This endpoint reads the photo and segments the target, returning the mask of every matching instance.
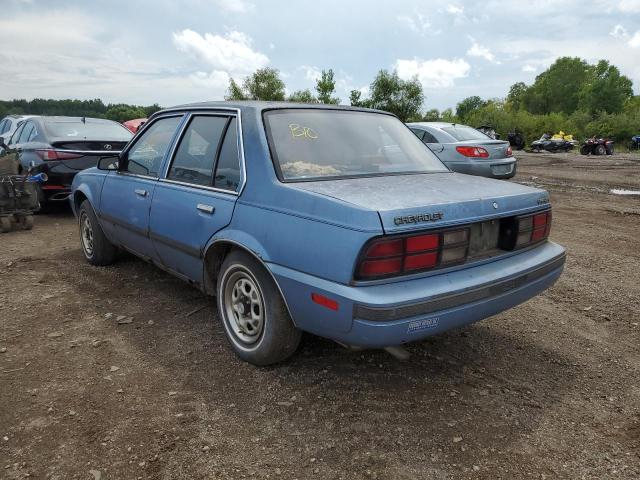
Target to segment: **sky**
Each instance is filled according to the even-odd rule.
[[[396,70],[402,78],[418,77],[425,92],[424,109],[453,107],[463,98],[474,95],[484,98],[505,97],[511,84],[521,81],[529,84],[559,56],[579,56],[591,62],[606,58],[633,80],[636,94],[640,91],[640,0],[554,0],[469,1],[279,0],[0,0],[0,99],[27,98],[100,98],[106,102],[169,106],[196,101],[223,100],[231,77],[239,81],[257,69],[268,66],[279,70],[289,92],[313,87],[321,70],[333,68],[337,81],[337,96],[346,104],[351,90],[361,90],[366,97],[372,79],[380,69]]]

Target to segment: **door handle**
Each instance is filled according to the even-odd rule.
[[[143,197],[146,197],[148,193],[146,190],[142,189],[135,189],[134,191],[136,195]]]
[[[198,204],[196,208],[200,211],[205,212],[203,213],[213,214],[215,210],[215,209],[213,206],[205,204]]]

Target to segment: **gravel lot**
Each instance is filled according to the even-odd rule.
[[[554,208],[552,239],[568,247],[567,271],[553,289],[517,308],[474,325],[409,346],[413,358],[403,363],[380,351],[350,352],[327,340],[308,336],[298,354],[284,365],[261,369],[239,362],[227,346],[212,301],[184,283],[130,256],[109,268],[93,268],[84,262],[73,217],[66,209],[37,217],[35,230],[0,234],[0,478],[112,479],[137,478],[408,479],[619,478],[640,478],[640,196],[611,195],[609,188],[640,189],[640,156],[618,154],[615,158],[585,158],[570,154],[521,154],[517,181],[549,188]]]

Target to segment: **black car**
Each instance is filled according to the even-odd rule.
[[[40,203],[66,200],[70,192],[71,184],[76,173],[96,165],[99,158],[105,155],[119,152],[132,137],[131,132],[119,123],[110,120],[80,117],[37,116],[26,119],[19,126],[10,139],[0,137],[0,147],[4,147],[0,156],[0,163],[14,162],[19,173],[24,173],[33,165],[33,174],[46,173],[49,179],[41,185]]]

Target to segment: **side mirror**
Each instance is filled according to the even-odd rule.
[[[118,170],[119,160],[117,155],[108,156],[102,157],[98,160],[97,167],[99,170],[112,171]]]

